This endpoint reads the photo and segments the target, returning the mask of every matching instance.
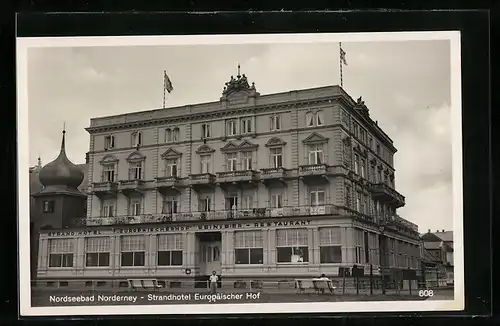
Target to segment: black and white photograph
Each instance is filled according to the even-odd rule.
[[[181,314],[323,312],[422,311],[460,310],[464,309],[460,32],[423,32],[211,35],[108,37],[22,38],[17,39],[19,190],[19,247],[21,315]]]

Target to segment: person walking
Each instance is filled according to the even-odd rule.
[[[210,283],[210,293],[215,294],[217,289],[217,283],[219,279],[217,275],[216,276],[216,271],[213,271],[212,274],[209,279]]]

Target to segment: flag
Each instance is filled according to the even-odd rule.
[[[346,53],[340,46],[340,59],[343,64],[347,66],[348,65],[346,59]]]
[[[164,73],[164,89],[169,93],[171,93],[173,89],[173,87],[171,81],[166,72],[165,70]]]

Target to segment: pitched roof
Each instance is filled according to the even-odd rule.
[[[436,235],[432,233],[426,233],[422,235],[421,238],[424,242],[439,242],[443,240]]]
[[[438,232],[432,233],[436,236],[439,237],[442,241],[449,242],[453,242],[453,231],[443,231],[445,232],[440,231],[442,232]]]

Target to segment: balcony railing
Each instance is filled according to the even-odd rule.
[[[245,209],[223,210],[200,212],[185,212],[161,214],[134,215],[130,215],[106,217],[97,217],[76,219],[73,223],[75,225],[97,226],[104,225],[136,224],[159,223],[163,223],[179,221],[193,221],[216,220],[248,219],[259,218],[288,217],[304,217],[311,216],[332,215],[336,216],[347,213],[344,208],[328,204],[330,205],[310,206],[284,207],[278,208],[263,208]]]
[[[265,168],[260,170],[260,176],[262,180],[279,179],[285,178],[287,170],[282,167],[277,167],[275,168]]]
[[[372,184],[370,187],[371,191],[374,193],[374,197],[376,197],[386,201],[393,202],[399,207],[404,206],[405,202],[405,197],[385,183],[375,183],[377,184]]]
[[[118,190],[118,182],[112,181],[104,181],[102,182],[97,182],[92,184],[92,190],[95,192],[114,192]]]
[[[315,179],[321,178],[327,180],[328,180],[327,174],[328,170],[328,166],[325,164],[314,164],[310,165],[305,165],[299,166],[299,177],[303,179],[303,180],[307,180],[308,178]]]
[[[233,171],[219,172],[217,174],[217,182],[240,182],[253,181],[257,179],[257,172],[256,172],[252,170],[235,170],[237,171]]]
[[[156,182],[156,186],[161,188],[162,187],[170,188],[178,186],[181,184],[181,179],[177,176],[166,176],[162,177],[159,177],[155,178]]]
[[[215,175],[214,175],[210,173],[204,173],[200,174],[191,174],[189,177],[190,183],[193,184],[211,184],[215,182]]]

